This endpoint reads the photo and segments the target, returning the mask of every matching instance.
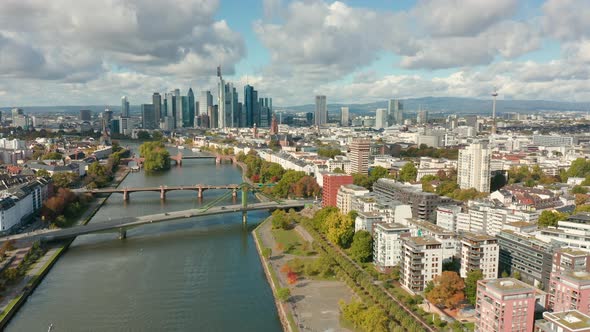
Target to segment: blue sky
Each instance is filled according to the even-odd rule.
[[[148,102],[152,91],[164,92],[176,88],[215,91],[215,66],[221,65],[226,79],[234,82],[239,89],[247,82],[256,86],[263,95],[273,97],[276,105],[292,105],[312,103],[314,94],[326,94],[329,102],[358,103],[397,98],[440,96],[487,98],[493,87],[497,87],[501,98],[575,101],[590,102],[590,3],[585,0],[373,0],[369,1],[355,0],[258,0],[238,1],[216,0],[174,0],[166,3],[165,11],[160,1],[126,0],[99,1],[37,0],[20,1],[5,0],[0,6],[0,106],[116,104],[121,95],[128,95],[133,105]],[[30,91],[42,92],[31,96]]]

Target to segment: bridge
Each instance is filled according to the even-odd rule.
[[[121,219],[98,222],[62,229],[45,229],[36,233],[22,234],[17,238],[20,240],[38,240],[45,242],[64,240],[73,238],[80,235],[96,233],[118,232],[120,240],[127,238],[127,230],[144,225],[158,223],[204,216],[231,213],[242,212],[243,219],[247,211],[264,210],[287,209],[299,209],[304,207],[308,204],[312,204],[313,200],[286,200],[281,202],[274,201],[270,202],[255,203],[245,206],[239,204],[216,207],[201,208],[161,213],[136,217],[121,218]]]
[[[235,164],[236,162],[235,156],[225,155],[200,155],[196,156],[194,155],[186,156],[179,152],[177,153],[179,154],[169,157],[171,161],[174,161],[177,166],[182,166],[182,161],[185,160],[208,159],[215,159],[217,165],[223,161],[229,161]],[[129,158],[122,158],[119,163],[126,165],[132,161],[136,162],[140,167],[145,160],[143,157],[137,157],[136,156]]]
[[[203,191],[211,189],[227,189],[232,190],[232,197],[237,198],[237,192],[242,186],[238,184],[218,185],[196,184],[197,185],[181,186],[170,186],[148,187],[135,187],[113,188],[78,190],[77,192],[93,194],[111,194],[116,193],[123,194],[123,201],[129,201],[130,193],[141,192],[160,192],[160,199],[165,200],[166,198],[166,193],[170,191],[197,191],[197,198],[203,198]]]

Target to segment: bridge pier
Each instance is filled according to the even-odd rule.
[[[126,229],[122,228],[119,229],[119,234],[118,238],[121,240],[126,239],[127,235],[126,234]]]
[[[242,224],[244,227],[247,226],[247,211],[242,211]]]
[[[216,158],[216,164],[220,164],[221,163],[221,159],[218,155]]]
[[[160,189],[160,198],[161,200],[165,200],[166,198],[166,192],[164,188],[162,186]]]
[[[129,201],[129,194],[128,190],[125,189],[123,192],[123,201],[125,202]]]
[[[237,198],[237,191],[238,190],[234,189],[232,191],[232,197],[233,199]]]
[[[200,186],[198,187],[197,196],[200,199],[204,198],[203,197],[203,188]]]

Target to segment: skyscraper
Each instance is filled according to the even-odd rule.
[[[80,110],[80,115],[79,117],[80,121],[91,121],[91,118],[92,114],[90,110],[84,109],[86,110]]]
[[[485,193],[489,193],[490,189],[490,155],[491,155],[490,151],[484,143],[474,143],[459,151],[457,181],[461,189],[467,189],[474,188],[479,191]]]
[[[218,111],[217,126],[215,127],[222,128],[226,128],[226,115],[225,117],[226,109],[226,85],[222,77],[221,73],[221,69],[218,65],[217,69],[218,83],[218,94],[217,99]]]
[[[181,114],[182,112],[181,121],[181,128],[188,127],[190,126],[190,122],[193,122],[192,118],[190,119],[189,120],[190,114],[189,115],[190,109],[190,105],[188,96],[181,96]]]
[[[176,104],[175,97],[173,92],[169,92],[168,94],[167,92],[165,96],[166,100],[166,112],[165,116],[170,117],[174,117],[176,112]]]
[[[387,125],[390,126],[395,124],[396,125],[402,125],[403,123],[403,106],[402,102],[396,99],[391,99],[388,101],[387,118]]]
[[[259,115],[255,110],[257,103],[257,92],[254,87],[249,85],[244,85],[244,107],[246,115],[246,127],[252,127],[254,123],[259,124]]]
[[[349,107],[341,107],[341,126],[346,127],[349,125]]]
[[[199,95],[199,99],[198,101],[199,107],[198,114],[202,115],[203,114],[210,116],[208,113],[209,106],[213,106],[213,100],[211,92],[207,90],[208,91],[201,91]]]
[[[128,118],[129,116],[129,102],[126,96],[123,96],[121,99],[121,117],[124,118]]]
[[[316,105],[315,116],[315,125],[320,126],[326,124],[327,124],[328,114],[326,99],[326,96],[322,95],[317,95],[315,101]]]
[[[427,123],[428,119],[428,111],[424,110],[419,110],[417,114],[417,122],[418,124],[422,124]]]
[[[155,106],[152,104],[142,104],[141,106],[142,120],[142,127],[145,129],[156,129],[157,122],[156,121],[155,110]],[[158,121],[159,123],[159,118]]]
[[[185,127],[194,127],[195,123],[194,121],[195,115],[195,111],[199,112],[197,111],[199,110],[195,110],[195,97],[192,88],[189,88],[188,95],[187,93],[188,103],[187,111],[183,116],[183,123]]]
[[[386,127],[387,127],[388,123],[387,122],[387,110],[383,108],[380,108],[376,110],[375,124],[375,128],[378,129],[382,129]]]
[[[183,125],[183,117],[182,104],[182,100],[179,89],[175,89],[174,91],[175,103],[175,115],[174,113],[176,127],[180,129]]]
[[[351,160],[351,172],[353,173],[368,174],[368,163],[370,152],[370,140],[360,139],[354,139],[350,145],[350,155],[349,159]]]
[[[161,96],[158,92],[154,92],[152,96],[152,103],[154,106],[154,113],[156,124],[158,126],[159,122],[163,115],[162,112],[162,105]]]

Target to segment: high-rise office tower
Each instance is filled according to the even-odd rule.
[[[194,127],[195,123],[194,120],[195,116],[195,112],[199,112],[195,108],[195,97],[192,88],[189,88],[189,90],[187,94],[188,102],[187,112],[183,115],[183,123],[185,127]]]
[[[18,117],[16,116],[20,115],[23,115],[24,113],[23,109],[19,108],[14,108],[11,110],[12,118]]]
[[[218,128],[220,122],[219,117],[219,109],[218,105],[214,105],[210,107],[210,115],[211,113],[210,120],[211,128]]]
[[[91,118],[92,114],[90,110],[80,110],[80,115],[79,117],[80,121],[91,121]]]
[[[417,114],[417,122],[418,124],[422,124],[427,123],[428,119],[428,111],[424,110],[419,110]]]
[[[201,91],[199,95],[199,99],[198,101],[199,107],[198,114],[201,115],[203,114],[208,115],[208,112],[209,106],[213,106],[213,98],[211,92],[207,90],[208,91]]]
[[[181,106],[182,104],[181,111],[182,114],[181,119],[181,127],[189,127],[192,125],[190,125],[193,120],[194,116],[192,118],[190,115],[190,105],[188,96],[181,96]]]
[[[255,108],[257,104],[257,92],[253,86],[247,85],[244,88],[244,105],[243,105],[246,115],[246,127],[252,127],[254,123],[259,124],[259,116],[256,111]]]
[[[173,92],[168,92],[170,93],[166,93],[165,97],[166,103],[166,112],[165,116],[170,117],[174,117],[176,112],[176,102],[175,97]]]
[[[238,104],[239,122],[239,127],[246,127],[246,121],[247,123],[246,116],[246,112],[243,106],[243,103],[239,102]]]
[[[181,95],[179,89],[175,89],[174,91],[175,103],[175,115],[174,113],[175,120],[175,124],[177,128],[181,128],[183,125],[183,121],[182,100]]]
[[[129,116],[129,102],[127,97],[125,96],[124,95],[121,99],[121,117],[124,118],[128,118]]]
[[[349,125],[349,107],[341,107],[341,126],[346,127]]]
[[[388,101],[387,118],[387,125],[390,126],[395,124],[396,125],[402,125],[403,123],[403,106],[402,102],[396,99],[391,99]]]
[[[278,122],[275,114],[272,115],[270,130],[270,134],[272,135],[274,135],[278,134]]]
[[[350,145],[350,154],[349,158],[351,161],[351,172],[353,173],[368,174],[368,162],[370,154],[370,140],[362,139],[354,139]]]
[[[378,129],[382,129],[388,126],[387,118],[387,110],[383,108],[380,108],[376,110],[375,124],[375,128]]]
[[[328,114],[326,99],[326,96],[322,95],[318,95],[315,99],[316,108],[315,113],[315,125],[320,126],[326,124],[327,124]]]
[[[223,79],[221,74],[221,70],[220,66],[217,67],[218,85],[218,94],[217,99],[218,113],[217,126],[215,127],[222,128],[226,128],[226,111],[227,113],[226,106],[226,85]]]
[[[152,104],[142,104],[141,106],[142,120],[142,127],[145,129],[156,129],[156,127],[159,122],[159,118],[157,123],[156,121],[155,108],[156,107]]]
[[[152,103],[154,106],[154,114],[156,122],[156,125],[158,125],[160,120],[162,117],[162,105],[161,96],[158,92],[154,92],[152,96]]]
[[[233,84],[234,83],[226,83],[226,107],[229,112],[226,112],[226,126],[233,127],[231,128],[239,127],[239,114],[238,95],[237,91]]]
[[[485,193],[489,193],[490,189],[490,162],[491,154],[485,143],[474,143],[461,150],[459,149],[457,181],[461,189],[467,189],[474,188],[479,191]]]

